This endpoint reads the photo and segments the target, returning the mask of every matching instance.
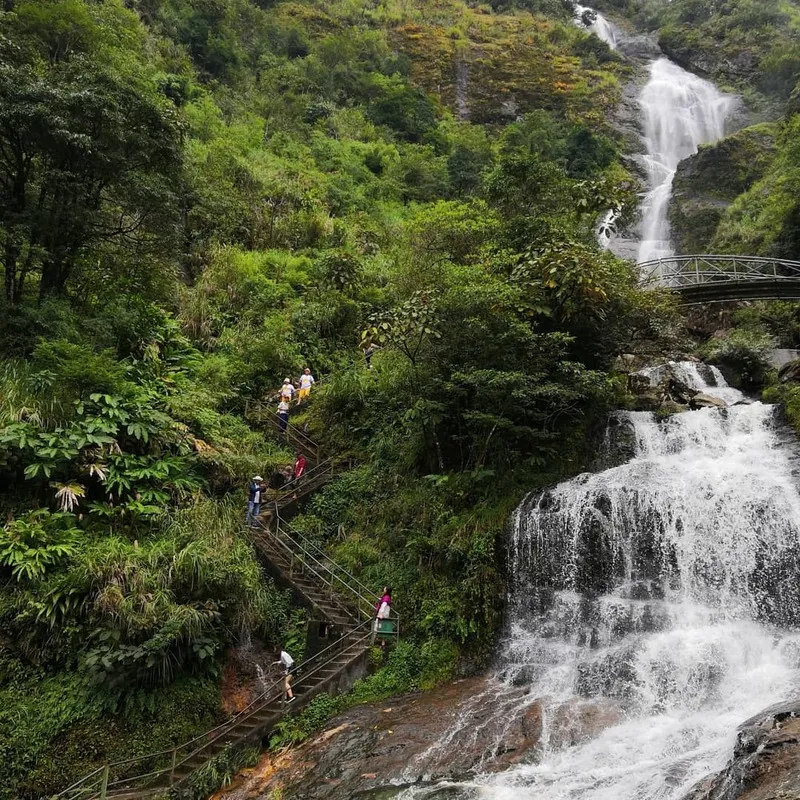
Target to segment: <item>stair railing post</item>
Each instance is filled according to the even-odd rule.
[[[99,800],[106,800],[107,796],[108,783],[109,779],[109,764],[105,763],[103,770],[103,774],[101,780],[101,784],[100,791]]]
[[[174,781],[174,774],[176,766],[177,760],[177,747],[172,750],[171,759],[170,777],[169,781],[169,785],[172,786]]]

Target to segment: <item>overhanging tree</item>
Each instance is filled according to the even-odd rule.
[[[33,36],[42,15],[24,16],[32,4],[26,3],[0,23],[14,35],[14,43],[0,38],[0,255],[5,276],[6,300],[11,304],[20,303],[28,280],[37,274],[39,295],[62,294],[78,267],[105,247],[123,248],[136,258],[148,258],[172,247],[173,190],[180,166],[181,133],[174,107],[158,91],[146,68],[134,55],[114,52],[106,43],[94,41],[95,26],[91,25],[53,50],[20,45],[20,27]],[[48,9],[55,13],[66,3],[48,3]],[[129,22],[120,9],[119,24]]]

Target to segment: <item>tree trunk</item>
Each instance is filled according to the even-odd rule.
[[[48,259],[42,265],[42,273],[39,288],[39,303],[50,296],[56,296],[63,293],[66,276],[66,270],[60,260]]]
[[[5,246],[4,261],[5,285],[6,298],[9,305],[15,305],[19,302],[21,291],[18,278],[19,247],[14,244],[7,242]]]

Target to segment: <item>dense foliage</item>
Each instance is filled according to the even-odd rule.
[[[598,214],[611,207],[631,211],[634,186],[607,118],[628,69],[608,48],[573,25],[562,3],[526,1],[475,7],[453,0],[419,3],[287,2],[158,0],[7,0],[0,15],[0,253],[5,289],[0,305],[0,601],[1,797],[30,798],[51,792],[99,761],[169,745],[195,734],[219,714],[219,676],[228,648],[252,635],[274,645],[292,622],[287,600],[264,575],[242,530],[244,482],[292,458],[251,411],[307,364],[321,380],[301,418],[327,451],[354,466],[315,497],[297,521],[371,586],[391,581],[410,642],[363,692],[379,695],[449,675],[459,655],[485,657],[499,618],[502,567],[499,552],[504,520],[525,490],[581,467],[590,426],[622,392],[608,367],[620,350],[671,343],[673,314],[666,299],[638,290],[631,267],[598,250],[592,233]],[[371,343],[379,348],[368,370],[361,351]]]

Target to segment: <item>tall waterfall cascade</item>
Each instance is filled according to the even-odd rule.
[[[673,255],[668,214],[674,178],[680,162],[697,152],[700,145],[715,142],[725,135],[727,124],[738,103],[737,97],[721,93],[710,83],[683,69],[663,56],[652,61],[648,66],[649,77],[638,97],[645,151],[643,162],[647,188],[641,203],[641,218],[635,255],[640,263]],[[576,5],[574,20],[579,26],[593,33],[615,50],[623,46],[624,34],[605,17],[587,6]],[[610,209],[600,221],[596,231],[599,244],[605,249],[620,250],[619,255],[629,257],[633,255],[621,241],[615,242],[617,214]]]
[[[621,412],[614,417],[611,436],[633,439],[635,456],[625,464],[575,478],[524,500],[514,515],[510,545],[509,628],[498,658],[491,705],[502,719],[518,718],[539,705],[543,726],[537,756],[497,774],[483,774],[461,783],[407,789],[400,797],[512,800],[682,800],[701,779],[722,769],[732,753],[738,725],[771,705],[797,695],[800,678],[800,632],[792,629],[800,617],[800,497],[794,475],[798,444],[783,435],[772,406],[757,402],[681,413],[661,420],[649,412]],[[698,391],[714,391],[734,402],[738,399],[719,374],[688,363],[677,365]],[[456,746],[483,724],[466,710],[444,746]]]
[[[648,190],[643,202],[638,261],[643,262],[673,255],[668,218],[668,210],[674,176],[681,161],[696,153],[699,145],[716,141],[724,136],[726,123],[736,105],[736,98],[721,93],[710,83],[684,70],[666,58],[659,58],[649,65],[650,77],[639,97],[644,132],[643,136],[646,149],[645,165],[647,174]]]

